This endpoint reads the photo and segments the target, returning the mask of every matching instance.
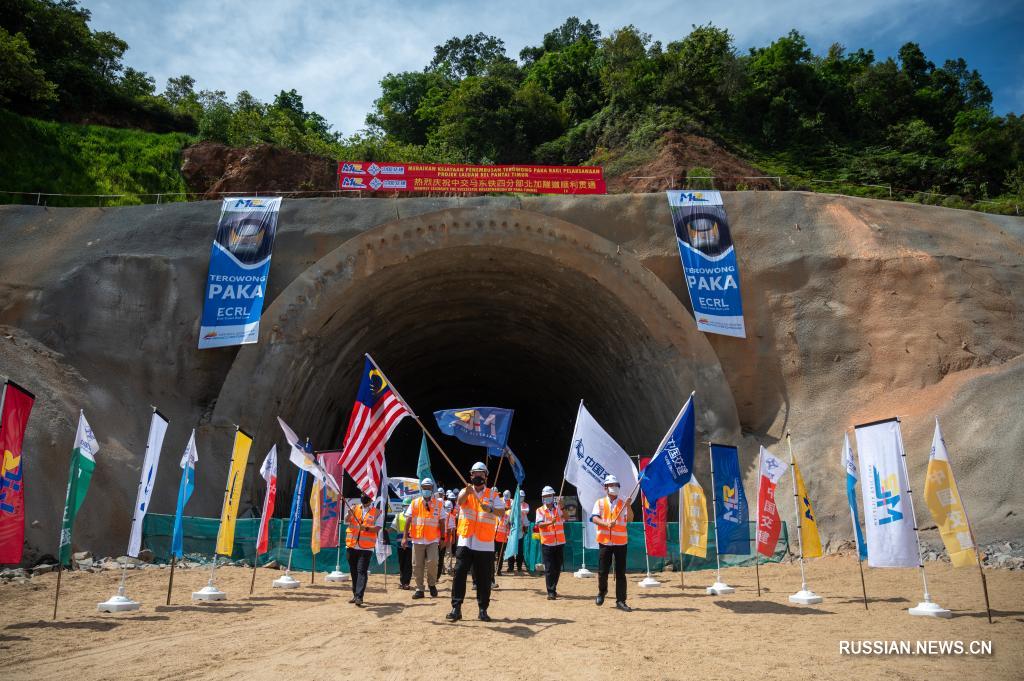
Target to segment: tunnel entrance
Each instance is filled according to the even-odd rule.
[[[525,211],[464,208],[402,220],[372,229],[323,258],[283,291],[264,312],[264,323],[273,326],[269,339],[240,350],[217,403],[214,421],[257,423],[257,450],[280,440],[274,417],[280,414],[301,434],[310,434],[317,449],[340,448],[366,352],[370,353],[463,473],[485,452],[438,433],[431,414],[436,409],[482,405],[515,409],[509,442],[526,467],[527,499],[537,501],[541,486],[560,484],[580,399],[630,455],[650,455],[691,389],[700,393],[699,437],[738,435],[738,423],[732,397],[714,353],[683,306],[653,274],[611,242],[569,223]],[[387,445],[388,471],[392,476],[415,476],[421,431],[411,419],[404,420]],[[443,486],[457,486],[458,478],[431,446],[432,469]],[[278,495],[290,493],[295,467],[281,464]],[[497,484],[502,489],[515,486],[507,464]]]

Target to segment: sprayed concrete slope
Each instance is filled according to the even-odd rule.
[[[902,417],[913,486],[921,490],[934,417],[939,416],[980,541],[1022,537],[1024,414],[1024,220],[970,212],[817,194],[744,192],[724,194],[739,253],[748,340],[708,336],[695,330],[664,195],[450,199],[325,199],[284,201],[259,343],[239,349],[195,350],[210,244],[220,205],[213,202],[104,209],[0,208],[0,371],[38,394],[26,441],[28,543],[35,552],[53,553],[78,408],[84,408],[101,442],[100,462],[75,535],[77,546],[118,555],[126,542],[151,403],[171,418],[151,509],[172,513],[179,474],[177,463],[191,427],[198,426],[199,482],[189,514],[218,515],[234,423],[256,436],[242,508],[259,503],[256,469],[269,445],[279,441],[278,413],[323,449],[340,445],[365,352],[372,353],[420,415],[442,407],[487,403],[516,407],[512,443],[528,467],[527,495],[559,482],[580,398],[630,454],[649,454],[690,390],[699,393],[698,439],[740,443],[749,497],[753,494],[756,448],[762,443],[785,457],[784,432],[790,430],[827,541],[839,542],[851,534],[839,461],[843,430],[857,423],[897,415]],[[406,422],[387,450],[391,474],[414,475],[418,430]],[[278,506],[286,508],[294,471],[284,465]],[[480,454],[452,444],[452,456],[464,467]],[[707,450],[699,449],[696,474],[708,485]],[[435,454],[434,471],[450,486],[457,481]],[[922,500],[917,505],[923,528],[931,525]],[[781,511],[792,518],[788,496]]]

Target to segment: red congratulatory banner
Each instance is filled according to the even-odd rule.
[[[339,188],[343,190],[451,192],[494,192],[568,194],[606,194],[606,189],[602,167],[596,166],[465,165],[419,164],[364,162],[340,162],[338,168]]]
[[[17,564],[22,560],[25,528],[24,509],[24,468],[22,449],[27,424],[35,399],[33,394],[8,380],[0,391],[0,564]]]

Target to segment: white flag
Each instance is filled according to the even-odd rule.
[[[378,505],[378,511],[375,523],[381,530],[378,532],[375,543],[375,553],[378,564],[382,564],[392,552],[390,542],[385,543],[384,539],[386,531],[383,529],[388,508],[389,488],[389,482],[386,465],[386,461],[382,461],[381,476],[381,485],[380,489],[383,493],[378,493],[374,503]]]
[[[564,474],[566,481],[577,487],[581,511],[585,521],[584,547],[593,549],[597,548],[596,535],[596,526],[589,522],[589,515],[596,501],[606,495],[603,485],[606,474],[617,476],[623,494],[632,493],[635,497],[638,474],[636,467],[623,449],[598,424],[581,403],[579,409]]]
[[[183,470],[188,467],[195,467],[198,460],[198,454],[195,439],[195,429],[193,429],[189,440],[180,462],[179,467]]]
[[[328,473],[316,460],[313,454],[306,452],[301,441],[294,432],[279,416],[278,418],[279,423],[290,446],[289,461],[301,469],[310,473],[313,478],[340,496],[341,492],[340,487],[334,477]]]
[[[861,486],[864,507],[868,564],[873,567],[917,567],[920,563],[919,549],[914,528],[916,524],[908,497],[909,485],[904,471],[903,452],[899,421],[892,419],[855,428],[860,471],[864,474]]]
[[[260,476],[268,483],[277,476],[277,458],[276,445],[273,445],[264,460],[259,470]]]
[[[144,456],[137,496],[134,511],[127,555],[131,557],[137,557],[141,548],[143,521],[148,509],[156,477],[162,443],[167,430],[168,422],[158,411],[153,410],[146,449]]]

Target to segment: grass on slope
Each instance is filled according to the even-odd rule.
[[[0,191],[76,194],[143,194],[187,191],[180,172],[181,150],[194,141],[193,137],[180,133],[161,134],[91,125],[76,125],[31,119],[0,109]],[[128,197],[103,199],[102,205],[119,205],[154,202],[154,198]],[[81,197],[41,197],[49,205],[87,205]],[[0,195],[0,203],[35,203],[35,197]]]

